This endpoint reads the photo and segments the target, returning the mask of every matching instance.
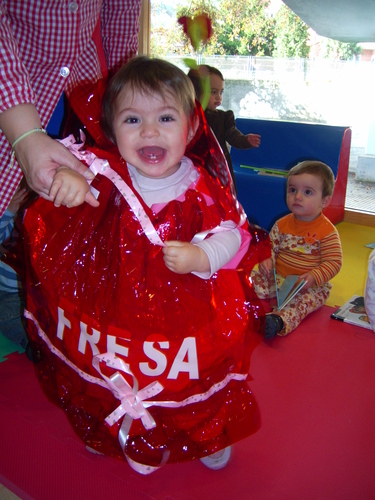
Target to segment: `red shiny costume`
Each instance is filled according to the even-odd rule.
[[[85,204],[73,209],[57,208],[41,198],[26,212],[24,243],[26,262],[27,309],[35,319],[28,320],[28,332],[35,350],[40,352],[40,359],[34,366],[46,395],[64,410],[75,431],[87,445],[102,453],[156,467],[166,462],[180,462],[211,454],[255,432],[260,424],[257,405],[246,381],[249,370],[251,352],[262,337],[257,332],[262,326],[262,309],[253,291],[249,277],[254,264],[270,255],[268,235],[259,228],[249,227],[252,237],[249,249],[235,270],[219,270],[211,279],[203,280],[191,274],[175,274],[165,267],[161,246],[151,244],[131,208],[109,179],[99,174],[91,185],[100,192],[98,209]],[[216,226],[225,220],[239,221],[242,210],[233,195],[224,157],[204,119],[203,112],[199,109],[200,126],[187,154],[202,173],[198,188],[188,190],[184,201],[171,201],[156,216],[134,191],[161,239],[188,241],[197,233]],[[122,404],[140,403],[133,395],[156,381],[162,389],[143,400],[138,418],[128,411],[111,425],[104,420]],[[126,164],[115,150],[90,148],[98,157],[107,159],[111,167],[132,187]],[[107,385],[106,380],[120,374],[134,391],[126,397]],[[126,370],[118,370],[96,355],[112,352],[126,364]],[[208,207],[200,191],[205,191],[216,203]],[[92,365],[95,355],[101,373]],[[145,410],[150,418],[143,418]]]

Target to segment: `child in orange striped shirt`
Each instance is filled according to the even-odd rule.
[[[342,250],[339,235],[334,225],[322,214],[322,210],[328,206],[332,197],[335,181],[333,171],[325,164],[318,161],[303,161],[292,168],[288,173],[287,188],[287,205],[291,213],[278,220],[271,229],[272,257],[260,263],[258,272],[254,272],[254,287],[260,297],[269,297],[269,279],[272,268],[276,267],[278,285],[290,274],[298,275],[307,282],[299,293],[280,311],[276,309],[266,316],[265,338],[272,338],[278,335],[286,335],[295,329],[308,314],[324,305],[329,296],[332,285],[328,282],[338,273],[342,265]]]

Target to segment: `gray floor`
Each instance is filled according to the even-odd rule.
[[[0,500],[19,500],[19,497],[14,494],[2,485],[0,483]]]
[[[357,181],[355,178],[355,173],[349,171],[346,197],[345,208],[348,209],[368,213],[375,214],[375,183],[371,182]]]

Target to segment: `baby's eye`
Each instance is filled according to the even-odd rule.
[[[160,118],[160,121],[165,122],[170,122],[174,121],[174,118],[170,115],[165,115]]]
[[[289,186],[288,192],[291,193],[295,193],[296,190],[294,189],[296,188],[290,187]]]
[[[312,190],[308,189],[306,190],[305,191],[306,196],[307,195],[311,195],[312,194]]]
[[[135,117],[128,117],[125,119],[125,123],[134,124],[139,122],[139,119]]]
[[[217,91],[215,90],[211,90],[211,95],[216,95]]]

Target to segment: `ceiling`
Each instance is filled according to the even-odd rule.
[[[375,42],[375,0],[283,0],[284,3],[292,10],[310,27],[319,35],[345,42],[351,42],[355,43],[366,42]]]

